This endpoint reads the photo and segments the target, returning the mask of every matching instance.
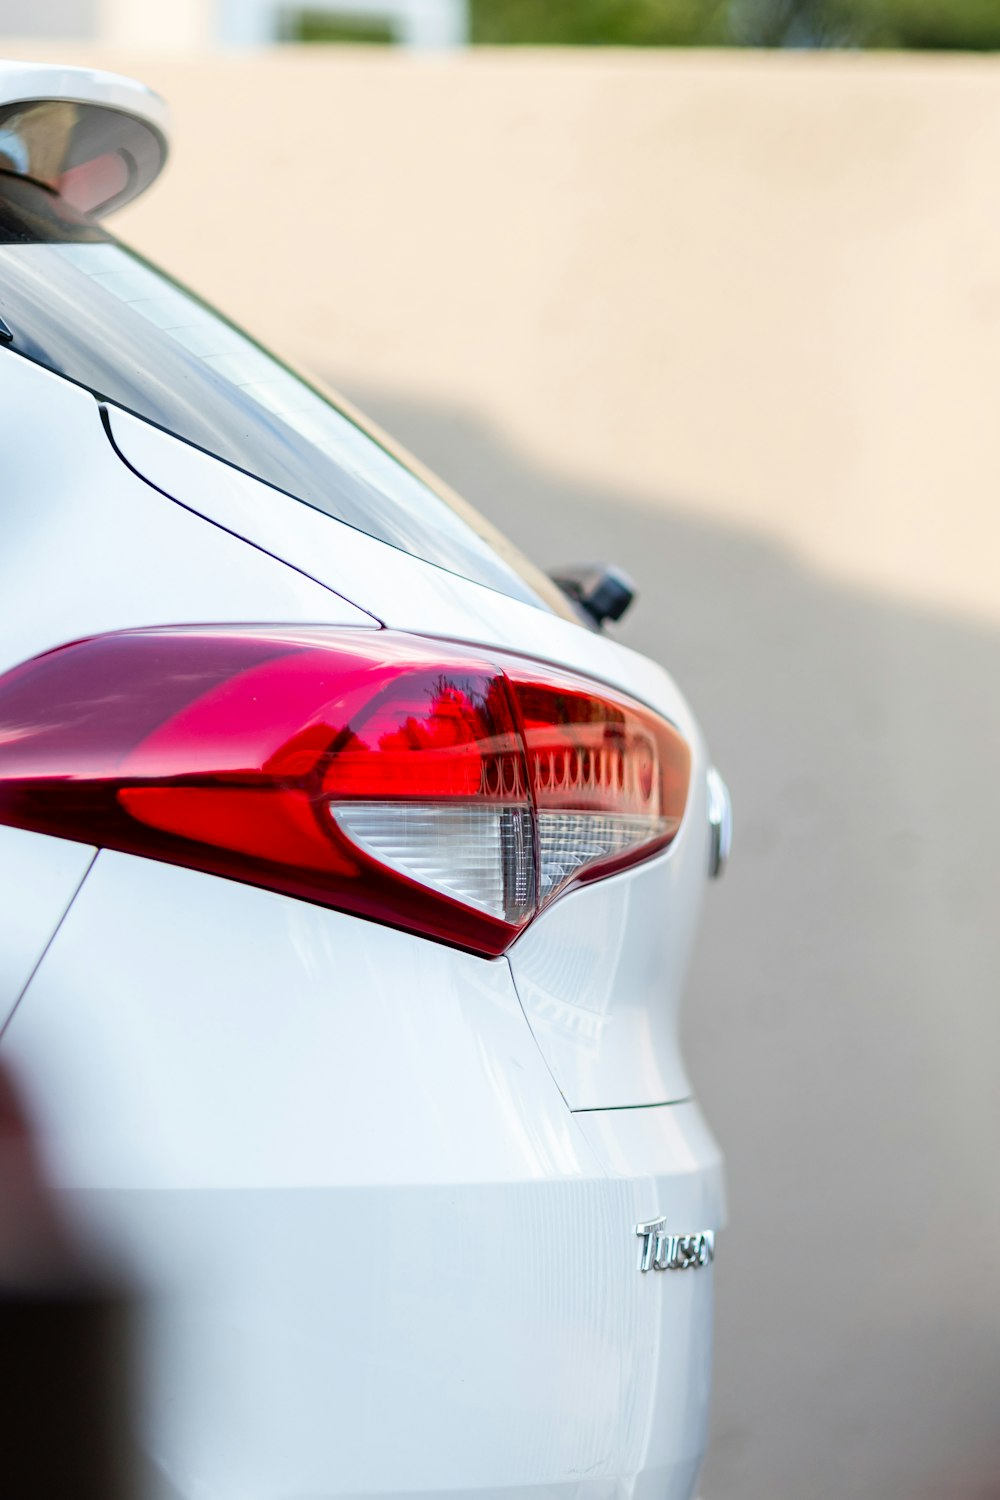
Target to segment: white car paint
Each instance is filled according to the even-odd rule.
[[[561,897],[538,917],[504,958],[492,960],[236,881],[19,830],[0,828],[0,1016],[9,1016],[0,1054],[17,1071],[37,1121],[49,1174],[77,1228],[144,1288],[148,1377],[142,1432],[160,1495],[187,1500],[289,1500],[419,1496],[691,1500],[706,1441],[715,1267],[642,1274],[635,1224],[664,1214],[676,1235],[719,1230],[725,1215],[721,1164],[677,1052],[676,1011],[709,862],[705,746],[689,708],[663,669],[601,635],[420,560],[316,511],[113,406],[107,412],[113,447],[93,393],[0,348],[0,408],[5,412],[4,505],[0,515],[0,672],[74,638],[129,627],[194,623],[323,623],[372,632],[380,625],[544,659],[626,690],[671,717],[692,748],[692,786],[680,834],[659,857]]]
[[[526,1028],[506,961],[485,961],[284,897],[128,856],[102,852],[6,1035],[4,1050],[37,1103],[51,1171],[73,1194],[79,1221],[152,1289],[154,1453],[181,1494],[221,1496],[520,1492],[611,1495],[626,1474],[668,1500],[690,1494],[704,1439],[709,1381],[712,1273],[640,1276],[633,1223],[668,1207],[680,1227],[718,1227],[724,1214],[718,1154],[694,1105],[579,1115],[568,1111]]]
[[[669,717],[689,739],[699,736],[695,720],[680,692],[661,666],[611,639],[405,553],[348,525],[331,525],[328,516],[118,408],[109,405],[107,416],[112,438],[125,461],[152,484],[206,518],[247,539],[357,602],[390,628],[508,649],[573,668],[627,690]]]
[[[667,853],[652,862],[566,894],[535,921],[514,945],[508,956],[520,999],[533,1034],[569,1106],[575,1110],[626,1108],[684,1100],[693,1092],[678,1046],[677,1026],[681,991],[694,934],[705,862],[704,839],[705,822],[698,789],[681,834]]]
[[[103,430],[98,404],[89,392],[20,357],[0,358],[0,408],[5,416],[2,573],[3,579],[3,627],[0,631],[0,670],[71,640],[111,630],[192,621],[203,623],[246,621],[316,622],[375,627],[375,619],[296,570],[164,499],[117,460]]]
[[[0,911],[0,1027],[4,1023],[31,978],[36,963],[80,887],[98,851],[92,847],[11,827],[0,826],[0,870],[5,873]]]
[[[170,119],[167,103],[152,90],[132,78],[92,68],[3,60],[0,64],[0,106],[37,101],[58,101],[106,107],[143,122],[165,140],[169,134]]]

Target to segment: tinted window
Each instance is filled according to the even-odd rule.
[[[337,519],[405,551],[519,599],[575,617],[556,587],[470,508],[439,494],[311,385],[207,306],[37,184],[0,175],[0,313],[12,332],[11,348]]]

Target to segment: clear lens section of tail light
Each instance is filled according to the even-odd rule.
[[[604,814],[589,812],[539,812],[537,816],[539,845],[539,896],[544,903],[576,878],[587,873],[595,865],[616,861],[661,838],[663,821],[618,814]]]
[[[676,832],[686,799],[690,760],[685,742],[669,723],[627,698],[539,665],[379,631],[176,628],[122,633],[81,641],[34,659],[0,678],[0,821],[197,868],[345,910],[487,954],[500,954],[547,901],[572,884],[611,872],[666,847]]]
[[[527,807],[481,806],[473,804],[410,803],[392,804],[355,802],[330,805],[331,816],[353,844],[374,858],[414,880],[510,924],[520,925],[534,909],[534,857],[531,813]]]

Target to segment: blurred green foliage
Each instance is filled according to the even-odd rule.
[[[1000,50],[1000,0],[471,0],[473,40],[486,43],[593,45],[737,45],[785,47],[859,47]]]
[[[1000,0],[470,0],[473,42],[499,45],[674,46],[840,47],[1000,51]],[[307,9],[290,13],[289,39],[305,41],[390,41],[391,27],[376,20],[355,19]]]
[[[738,44],[762,46],[802,46],[958,50],[992,50],[1000,48],[1000,0],[733,0],[730,9],[730,39]]]
[[[390,43],[393,39],[390,23],[347,16],[338,16],[309,9],[285,14],[285,40],[300,42],[341,43]]]
[[[727,41],[728,0],[471,0],[472,39],[478,43],[542,45],[628,46],[713,45]]]

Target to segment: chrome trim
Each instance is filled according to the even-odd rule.
[[[708,817],[710,833],[709,874],[712,879],[720,876],[730,856],[733,832],[733,819],[731,799],[726,784],[716,769],[712,767],[707,771]]]
[[[651,1269],[660,1271],[693,1269],[712,1264],[715,1256],[715,1235],[713,1231],[707,1231],[676,1235],[667,1232],[665,1215],[654,1220],[636,1224],[635,1233],[643,1239],[639,1261],[639,1270],[644,1273]]]

